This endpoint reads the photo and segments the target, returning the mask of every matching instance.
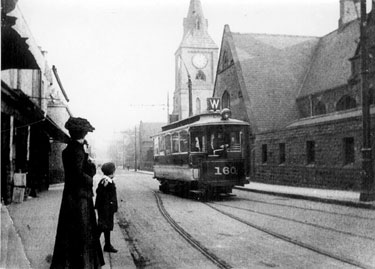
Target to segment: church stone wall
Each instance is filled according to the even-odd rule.
[[[332,121],[324,123],[307,125],[264,133],[257,134],[255,142],[255,175],[251,180],[271,184],[276,184],[298,186],[321,188],[326,188],[358,191],[361,187],[361,170],[362,161],[361,156],[362,134],[362,121],[361,117],[355,117],[342,120]],[[354,163],[345,164],[344,159],[345,153],[343,140],[350,137],[354,139]],[[306,145],[307,141],[315,141],[315,162],[308,164]],[[280,156],[279,143],[285,143],[285,163],[280,163]],[[267,162],[262,157],[262,149],[263,145],[267,145]],[[372,123],[375,119],[373,115]],[[375,129],[373,124],[372,129]]]

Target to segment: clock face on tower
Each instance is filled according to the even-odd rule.
[[[208,62],[208,60],[206,56],[202,54],[195,54],[192,58],[192,62],[195,67],[199,69],[201,69],[205,67],[206,67],[206,66]]]

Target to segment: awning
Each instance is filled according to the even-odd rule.
[[[27,38],[21,37],[18,32],[11,27],[15,24],[16,18],[14,17],[6,16],[2,19],[1,36],[1,70],[12,69],[40,69],[33,55],[29,49],[29,46],[26,42]]]
[[[21,117],[28,120],[30,125],[37,124],[52,138],[60,142],[65,143],[69,142],[70,138],[49,116],[45,116],[43,111],[35,103],[31,101],[29,97],[20,90],[18,89],[11,89],[5,82],[1,81],[1,88],[2,110],[8,108],[8,110],[14,110],[12,114],[13,114],[17,117]]]

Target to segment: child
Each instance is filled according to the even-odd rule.
[[[97,195],[96,198],[95,207],[98,213],[98,218],[99,238],[101,234],[104,231],[105,243],[103,250],[106,252],[110,252],[115,253],[118,251],[111,245],[110,238],[110,231],[113,231],[114,221],[113,223],[114,214],[118,209],[117,197],[115,184],[113,180],[116,168],[114,163],[110,162],[103,164],[101,168],[104,176],[100,181],[96,190]]]

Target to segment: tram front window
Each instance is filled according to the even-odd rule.
[[[225,153],[229,146],[229,142],[226,136],[221,132],[215,132],[210,134],[209,154],[210,155],[221,155],[224,153]]]
[[[200,132],[190,132],[190,142],[191,152],[202,152],[206,153],[210,156],[220,157],[219,156],[225,157],[229,153],[241,153],[241,139],[242,129],[239,127],[231,126],[229,127],[215,126],[213,127],[207,128],[206,132],[198,131]]]
[[[208,154],[211,155],[227,156],[227,152],[241,152],[241,130],[227,130],[230,128],[219,128],[215,130],[212,130],[209,134],[210,139],[209,140],[209,149]],[[237,129],[236,127],[232,129]]]

